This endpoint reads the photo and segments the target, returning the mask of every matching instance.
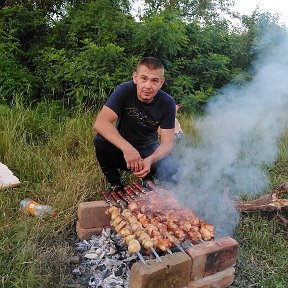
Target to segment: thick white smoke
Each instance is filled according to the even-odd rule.
[[[263,51],[263,45],[270,46],[270,50],[259,58],[253,67],[255,71],[253,80],[241,87],[230,85],[224,87],[208,106],[207,115],[203,118],[198,120],[197,124],[201,137],[201,143],[196,147],[185,148],[181,162],[179,188],[177,185],[177,192],[183,203],[192,208],[208,221],[215,225],[219,236],[231,234],[237,222],[237,214],[232,205],[227,205],[228,201],[223,201],[223,190],[229,188],[230,197],[236,199],[242,194],[256,194],[263,193],[269,184],[269,178],[264,168],[271,167],[277,158],[279,140],[288,124],[288,32],[273,32],[265,35],[255,49]]]

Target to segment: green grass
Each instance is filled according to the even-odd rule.
[[[65,287],[64,283],[70,278],[71,267],[67,264],[67,259],[73,255],[71,242],[76,239],[75,230],[76,214],[77,208],[80,202],[100,199],[99,191],[108,188],[95,158],[92,140],[94,135],[92,125],[97,111],[89,111],[82,109],[67,112],[60,102],[55,102],[51,104],[43,103],[32,109],[24,107],[20,104],[16,104],[12,107],[0,106],[0,161],[7,165],[22,182],[20,187],[0,191],[0,287],[6,288],[15,287]],[[236,269],[238,287],[288,287],[288,252],[287,231],[284,231],[274,215],[256,213],[242,216],[233,237],[240,243],[240,249]],[[279,146],[279,158],[275,165],[270,171],[273,189],[288,180],[288,134],[285,134]],[[58,216],[54,218],[49,217],[40,219],[25,214],[19,211],[19,202],[27,196],[39,202],[52,205],[58,212]],[[187,116],[180,114],[179,118],[185,133],[195,139],[198,135],[192,121]]]
[[[68,268],[66,264],[68,256],[73,254],[68,240],[74,239],[76,212],[79,202],[100,199],[99,190],[106,185],[95,159],[92,142],[93,136],[92,125],[95,113],[87,111],[76,111],[70,115],[63,113],[58,105],[51,106],[45,105],[34,110],[20,106],[9,108],[0,106],[0,161],[6,164],[23,183],[19,188],[0,190],[0,240],[1,283],[3,287],[60,287],[66,276]],[[19,209],[19,202],[27,196],[39,202],[52,205],[59,213],[57,218],[38,219],[22,213]]]

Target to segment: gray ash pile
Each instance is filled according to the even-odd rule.
[[[123,240],[120,235],[114,232],[109,228],[105,228],[100,235],[92,235],[91,239],[75,243],[75,254],[79,255],[80,259],[80,263],[74,265],[72,272],[74,285],[79,285],[79,287],[104,288],[124,288],[128,287],[131,266],[140,259],[134,254],[130,254],[127,249],[127,245],[123,243]],[[147,260],[151,259],[151,255],[143,255],[144,259]]]

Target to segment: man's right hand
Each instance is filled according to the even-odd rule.
[[[127,169],[131,170],[131,172],[137,172],[142,170],[144,166],[143,161],[138,151],[132,146],[121,151],[123,151],[124,158],[127,164]]]

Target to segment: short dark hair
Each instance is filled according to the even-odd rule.
[[[164,67],[162,63],[158,58],[154,57],[147,57],[143,58],[138,64],[137,67],[138,67],[142,65],[146,66],[147,67],[151,70],[159,69],[163,69],[164,71]]]

